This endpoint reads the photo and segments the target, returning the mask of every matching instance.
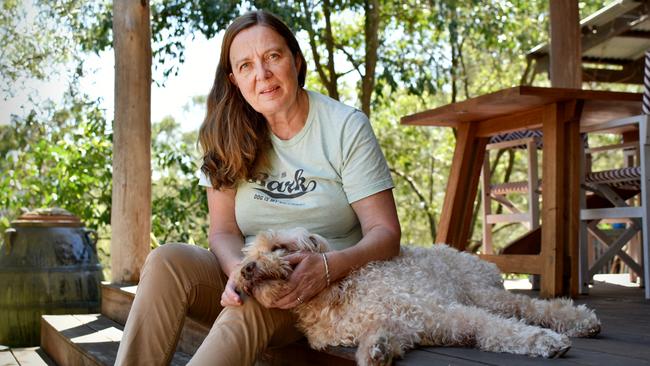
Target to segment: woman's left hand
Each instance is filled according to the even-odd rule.
[[[280,298],[276,300],[272,307],[284,309],[290,309],[312,298],[325,288],[327,283],[325,269],[321,253],[305,252],[298,252],[287,255],[285,258],[290,264],[296,266],[287,283],[288,287],[286,292]]]

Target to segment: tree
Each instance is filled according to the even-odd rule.
[[[154,55],[167,75],[175,70],[174,62],[183,62],[183,41],[198,31],[210,38],[224,28],[236,16],[249,9],[262,8],[270,10],[281,16],[310,46],[305,52],[316,72],[308,77],[309,88],[323,91],[333,97],[358,104],[372,119],[393,171],[397,185],[398,198],[418,205],[405,207],[402,216],[415,221],[419,234],[413,237],[413,241],[430,242],[435,231],[436,214],[444,196],[444,184],[433,183],[445,170],[450,158],[436,147],[433,156],[425,156],[433,144],[445,144],[449,150],[453,144],[453,136],[423,128],[408,129],[397,125],[397,118],[403,115],[518,84],[525,65],[525,53],[535,45],[547,39],[547,2],[542,0],[479,1],[427,0],[392,1],[384,0],[293,0],[278,2],[266,0],[222,1],[161,0],[152,4],[152,31],[154,42]],[[91,35],[95,42],[87,42],[88,49],[99,50],[110,46],[109,5],[105,4],[93,26],[81,31]],[[604,1],[581,1],[581,7],[587,14],[601,6]],[[511,170],[506,165],[510,159],[495,164],[496,173]],[[428,208],[425,216],[419,208],[422,203]],[[397,103],[404,103],[413,109],[402,108]]]
[[[198,179],[196,175],[196,161],[200,159],[196,146],[197,132],[182,133],[178,122],[169,116],[153,125],[152,135],[153,169],[152,233],[156,243],[175,242],[194,243],[207,246],[207,198],[203,188],[198,186]]]
[[[379,136],[396,179],[399,194],[418,204],[404,209],[403,216],[409,219],[422,216],[415,207],[425,204],[427,214],[416,222],[418,227],[428,227],[426,238],[420,235],[413,239],[431,243],[436,230],[436,215],[445,185],[432,184],[432,176],[444,171],[443,167],[449,158],[444,155],[427,158],[419,154],[409,156],[413,151],[426,152],[430,143],[441,141],[448,145],[454,144],[440,132],[432,132],[423,128],[407,129],[397,126],[395,110],[403,115],[457,100],[461,92],[467,97],[517,83],[524,66],[523,52],[539,41],[544,29],[544,1],[502,1],[494,2],[443,0],[413,0],[405,1],[371,0],[300,0],[280,2],[265,0],[253,0],[241,3],[230,1],[214,3],[183,0],[167,0],[152,4],[152,27],[155,44],[154,53],[159,60],[176,59],[182,63],[182,38],[199,31],[209,37],[225,27],[234,17],[249,9],[262,8],[276,13],[308,41],[309,49],[304,52],[312,63],[317,77],[308,78],[309,87],[324,91],[334,98],[357,103],[367,115],[381,111],[372,122],[386,131]],[[396,101],[408,100],[414,109],[392,108]],[[102,41],[97,43],[99,49],[111,42]],[[108,37],[110,32],[90,31]],[[106,8],[103,17],[110,17],[110,9]]]
[[[0,219],[0,230],[8,227],[9,221],[21,214],[23,210],[36,208],[57,206],[62,207],[81,217],[88,227],[97,228],[107,225],[110,219],[111,185],[111,134],[107,129],[103,111],[98,107],[98,103],[68,94],[66,98],[67,106],[59,107],[49,104],[42,118],[35,111],[23,118],[16,118],[8,125],[0,127],[0,157],[0,171],[4,172],[0,178],[0,205],[3,209]]]

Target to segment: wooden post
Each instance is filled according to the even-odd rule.
[[[131,283],[139,281],[140,271],[150,250],[151,212],[151,123],[150,119],[151,79],[151,41],[149,1],[113,0],[113,30],[115,57],[115,98],[113,150],[113,181],[111,219],[111,228],[112,232],[111,249],[112,283]]]
[[[566,134],[565,138],[566,152],[568,159],[566,181],[567,191],[566,189],[567,204],[565,214],[565,219],[567,223],[566,231],[565,248],[565,256],[568,260],[564,270],[565,277],[563,282],[564,293],[576,298],[579,294],[579,263],[580,211],[581,157],[584,153],[584,145],[580,135],[580,121],[585,101],[579,100],[574,103],[565,103],[565,127]]]
[[[543,161],[542,190],[543,194],[542,213],[542,244],[541,251],[543,271],[542,270],[540,296],[545,298],[557,296],[562,293],[562,277],[564,261],[564,245],[566,225],[564,215],[566,204],[564,199],[565,195],[564,177],[565,171],[565,130],[563,124],[559,123],[561,111],[558,111],[558,105],[554,103],[546,106],[543,115],[543,144],[544,148]]]
[[[581,47],[579,11],[577,0],[550,0],[550,69],[551,87],[575,88],[580,89],[582,84]]]
[[[568,294],[570,286],[571,294],[577,294],[575,273],[575,268],[565,266],[565,260],[577,254],[579,202],[577,198],[579,182],[572,175],[579,173],[578,167],[573,164],[559,164],[555,166],[543,166],[543,167],[543,186],[542,239],[542,254],[544,265],[540,296],[547,297]],[[577,0],[550,0],[550,78],[552,87],[582,89],[582,58],[579,7]],[[554,146],[551,141],[578,143],[577,129],[580,121],[574,121],[575,126],[565,125],[566,119],[564,114],[570,106],[562,105],[559,110],[555,104],[544,122],[544,161],[564,161],[558,157],[578,153],[577,146]],[[565,270],[571,275],[571,284],[565,283],[563,276]]]

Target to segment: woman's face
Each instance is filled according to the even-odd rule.
[[[231,82],[238,87],[246,101],[258,112],[266,116],[270,116],[287,110],[295,104],[298,93],[298,71],[301,61],[294,58],[288,46],[282,36],[269,27],[258,25],[246,29],[237,34],[233,40],[230,50],[230,60],[233,72],[229,75]]]

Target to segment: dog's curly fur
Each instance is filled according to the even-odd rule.
[[[430,346],[465,346],[493,352],[505,352],[532,356],[557,357],[565,353],[571,345],[568,336],[582,337],[597,335],[600,330],[600,323],[594,312],[583,305],[575,306],[570,299],[541,300],[511,293],[505,290],[497,267],[474,256],[440,244],[429,248],[402,247],[400,255],[391,260],[372,262],[352,272],[311,299],[293,309],[298,317],[298,326],[304,332],[312,348],[321,349],[331,345],[358,346],[356,357],[359,365],[379,365],[390,364],[393,358],[402,356],[404,351],[417,345]],[[244,249],[245,258],[234,280],[240,290],[253,295],[262,305],[269,306],[286,287],[286,280],[293,270],[283,256],[294,251],[328,252],[329,246],[325,239],[304,229],[299,229],[262,232],[255,242]]]

